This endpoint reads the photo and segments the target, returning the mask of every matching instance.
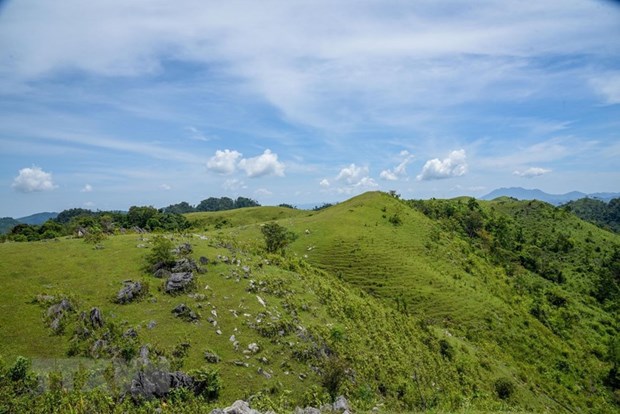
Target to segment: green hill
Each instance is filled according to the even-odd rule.
[[[607,202],[597,199],[587,198],[584,198],[564,204],[563,207],[584,220],[591,222],[601,227],[620,234],[620,198],[615,198]]]
[[[49,377],[63,369],[67,378],[80,360],[93,372],[100,372],[98,391],[119,399],[134,376],[140,346],[150,344],[151,354],[164,356],[170,367],[186,371],[197,368],[216,369],[222,385],[217,403],[220,407],[242,397],[261,410],[291,411],[296,406],[319,405],[338,394],[345,394],[359,412],[378,406],[384,411],[446,411],[609,412],[618,411],[617,370],[620,356],[610,351],[618,337],[620,238],[546,203],[503,199],[487,202],[464,199],[451,200],[405,201],[374,191],[317,212],[271,207],[258,207],[222,212],[187,214],[193,228],[187,236],[174,235],[173,244],[191,243],[193,259],[209,258],[191,291],[174,296],[164,292],[163,282],[144,271],[145,258],[157,243],[154,235],[115,235],[102,242],[102,250],[77,239],[42,242],[0,244],[0,307],[0,353],[6,361],[2,372],[11,372],[11,365],[18,354],[32,359],[36,370]],[[264,253],[261,225],[272,220],[297,234],[284,256]],[[113,300],[127,278],[148,285],[148,293],[138,301],[120,305]],[[179,411],[201,412],[204,403],[189,396],[170,395],[164,399]],[[85,398],[100,411],[111,411],[93,390],[86,394],[68,393],[61,402],[75,411],[78,398]],[[73,307],[56,331],[50,329],[50,307],[67,297]],[[93,328],[79,314],[95,307],[101,310],[105,326]],[[174,315],[172,310],[183,302],[200,318],[190,323]],[[205,360],[205,351],[219,356],[220,362],[212,364]],[[35,399],[20,407],[44,406],[46,399]],[[122,410],[141,410],[125,397]],[[117,377],[108,375],[115,360]],[[124,371],[118,367],[118,360],[126,360]],[[159,399],[147,407],[162,407]],[[136,335],[122,335],[132,327]]]

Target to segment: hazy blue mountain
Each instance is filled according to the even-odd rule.
[[[558,205],[583,198],[587,197],[599,199],[605,201],[620,197],[620,193],[596,193],[588,194],[581,192],[575,191],[564,194],[550,194],[538,189],[526,189],[519,187],[513,187],[509,188],[499,188],[482,197],[483,200],[491,200],[503,196],[512,197],[521,200],[534,200],[534,199],[547,202],[551,204]]]
[[[56,218],[59,214],[55,212],[43,212],[34,214],[24,217],[16,219],[18,222],[26,224],[35,225],[39,225],[45,223],[47,220]]]
[[[15,225],[20,224],[20,222],[10,217],[3,217],[5,218],[0,218],[0,234],[5,234],[9,232]]]

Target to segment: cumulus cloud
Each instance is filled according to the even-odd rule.
[[[354,185],[358,183],[363,177],[367,176],[368,172],[368,167],[363,167],[357,166],[353,163],[348,166],[349,167],[342,168],[338,175],[336,177],[336,181],[343,181],[349,184]]]
[[[521,177],[530,178],[543,175],[548,173],[552,171],[549,169],[542,168],[538,167],[532,167],[522,171],[518,170],[514,170],[513,174]]]
[[[242,159],[238,164],[239,168],[243,169],[248,177],[253,178],[268,175],[284,176],[284,171],[285,167],[284,164],[278,161],[278,155],[272,152],[267,148],[262,155],[255,157]]]
[[[425,163],[421,172],[417,177],[417,180],[431,180],[462,176],[467,172],[466,153],[464,149],[460,149],[451,152],[448,157],[442,160],[437,158],[429,160]]]
[[[330,186],[330,183],[328,179],[324,178],[319,183],[320,186],[326,188]]]
[[[406,168],[408,164],[412,161],[413,157],[407,150],[402,150],[399,155],[404,158],[394,169],[390,169],[384,170],[380,173],[380,178],[389,181],[395,181],[401,178],[407,178],[407,173]]]
[[[160,185],[160,188],[166,191],[168,191],[172,189],[173,188],[169,185],[164,183]]]
[[[16,191],[25,193],[45,191],[53,190],[56,186],[53,182],[52,174],[44,171],[38,167],[34,166],[31,168],[24,168],[19,170],[19,175],[13,180],[12,188]]]
[[[227,175],[231,174],[235,172],[237,167],[237,160],[242,157],[241,153],[235,150],[224,149],[223,151],[217,150],[214,156],[209,159],[207,163],[207,168],[212,171],[223,175]]]
[[[337,188],[336,191],[345,194],[350,194],[357,190],[367,188],[373,188],[378,186],[378,185],[373,178],[369,177],[369,168],[366,166],[358,166],[353,163],[348,166],[341,169],[338,175],[336,176],[335,181],[342,183],[344,186]],[[329,184],[326,178],[321,183]]]
[[[81,190],[81,192],[91,192],[93,191],[93,187],[89,184],[86,184]]]

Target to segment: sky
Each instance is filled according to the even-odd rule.
[[[620,192],[620,3],[609,1],[585,0],[494,1],[484,0],[312,0],[214,1],[110,0],[0,1],[0,216],[19,217],[42,211],[58,211],[76,207],[104,210],[126,210],[133,205],[165,206],[183,201],[194,205],[209,197],[250,197],[267,206],[285,203],[301,206],[341,201],[369,190],[396,191],[405,198],[482,196],[499,187],[538,188],[547,192]]]

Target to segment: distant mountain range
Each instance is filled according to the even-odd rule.
[[[46,222],[47,220],[56,218],[58,215],[58,213],[52,212],[42,212],[23,217],[16,219],[9,217],[0,218],[0,234],[5,234],[9,232],[13,227],[19,224],[40,225]]]
[[[585,194],[587,193],[575,191],[563,194],[550,194],[538,189],[526,189],[519,187],[513,187],[509,188],[499,188],[482,197],[483,200],[491,200],[502,196],[515,198],[521,200],[540,200],[554,205],[558,205],[583,198],[589,198],[598,199],[606,202],[614,198],[620,198],[620,193],[612,193],[606,192]]]

